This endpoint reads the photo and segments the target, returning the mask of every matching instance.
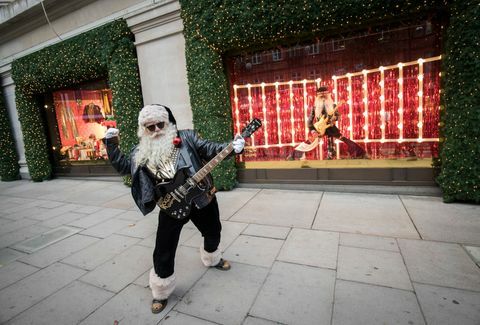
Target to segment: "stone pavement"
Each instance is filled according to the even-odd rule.
[[[57,179],[40,183],[26,181],[0,182],[0,324],[9,324],[121,324],[233,324],[256,325],[279,324],[480,324],[480,205],[444,204],[440,197],[402,195],[243,188],[218,194],[223,223],[221,246],[225,257],[232,261],[232,269],[227,272],[204,268],[199,258],[200,234],[189,222],[183,230],[176,258],[177,287],[165,311],[158,315],[150,313],[151,294],[148,285],[148,272],[151,267],[157,219],[156,212],[144,217],[135,207],[128,188],[118,181]]]

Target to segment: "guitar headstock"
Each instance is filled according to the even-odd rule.
[[[257,129],[261,127],[262,123],[259,119],[255,118],[242,130],[241,136],[244,138],[250,137]]]

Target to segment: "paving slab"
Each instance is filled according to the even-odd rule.
[[[93,226],[81,232],[81,234],[101,238],[105,238],[111,235],[116,232],[121,230],[125,228],[133,227],[135,225],[130,222],[126,220],[121,220],[114,218],[112,218]]]
[[[50,209],[46,209],[37,208],[38,211],[30,216],[28,216],[29,218],[41,221],[49,220],[50,219],[61,215],[68,212],[77,210],[81,207],[80,205],[72,204],[66,204]]]
[[[470,258],[460,245],[455,244],[415,240],[398,239],[398,243],[403,256],[412,281],[423,283],[469,290],[480,291],[480,270]]]
[[[29,275],[34,273],[39,270],[38,268],[22,263],[14,261],[0,268],[0,290],[20,280]]]
[[[149,215],[142,219],[137,222],[130,222],[128,227],[125,227],[117,231],[116,230],[116,234],[132,237],[140,238],[143,239],[148,237],[157,232],[158,220],[157,216],[153,215]]]
[[[138,212],[141,213],[134,201],[131,194],[129,193],[118,197],[108,200],[101,204],[104,207],[110,208],[125,209],[123,210],[135,209],[137,213]]]
[[[215,325],[216,323],[211,322],[198,318],[177,312],[178,311],[172,311],[158,324],[161,325],[187,325],[185,324],[192,325]]]
[[[9,234],[12,232],[23,228],[29,226],[30,226],[35,224],[39,222],[36,220],[25,218],[21,218],[21,219],[13,221],[4,225],[0,231],[0,236],[7,234]]]
[[[79,235],[77,234],[49,246],[34,253],[25,256],[19,259],[21,261],[30,265],[37,266],[35,267],[43,268],[51,264],[61,260],[99,241],[99,239],[88,236]]]
[[[85,271],[69,266],[60,263],[56,263],[29,276],[5,288],[0,291],[0,310],[3,310],[0,314],[0,322],[4,322],[12,318],[50,295],[66,285],[72,282],[84,274]]]
[[[43,193],[38,196],[38,199],[60,201],[74,203],[80,203],[82,204],[89,203],[94,206],[99,200],[101,203],[105,202],[105,198],[107,198],[110,196],[104,194],[111,192],[110,187],[113,186],[117,186],[113,183],[108,182],[90,181],[76,181],[73,186],[71,186],[67,189],[63,189],[62,191],[58,191],[49,193]],[[102,202],[100,198],[104,199]]]
[[[22,242],[15,244],[12,248],[20,251],[28,253],[32,253],[50,245],[60,241],[75,234],[81,230],[80,228],[71,227],[65,226],[60,226],[60,227],[50,230],[39,235]]]
[[[281,239],[286,239],[291,229],[291,228],[287,227],[271,226],[263,225],[249,224],[247,228],[243,232],[244,235],[249,235],[253,236],[270,238]]]
[[[45,211],[49,211],[51,210],[47,208],[43,208],[35,206],[30,207],[24,206],[20,206],[22,207],[17,207],[9,209],[10,212],[4,212],[4,217],[13,220],[20,220],[26,218],[34,220],[43,220],[40,218],[36,217],[37,214],[42,215]]]
[[[338,233],[314,230],[298,229],[292,229],[277,259],[283,261],[300,264],[327,268],[336,269],[337,265],[337,257],[339,237]]]
[[[54,228],[71,223],[82,218],[86,217],[86,215],[82,213],[73,212],[69,211],[52,218],[49,219],[38,223],[39,226]]]
[[[470,325],[478,325],[480,322],[480,293],[470,291],[426,285],[414,283],[416,294],[425,317],[428,324],[443,325],[455,324]]]
[[[308,325],[315,324],[330,324],[334,292],[335,276],[335,271],[307,266],[278,262],[275,263],[252,308],[249,314],[258,317],[287,324],[304,324]]]
[[[88,228],[107,220],[119,214],[124,212],[124,210],[109,208],[104,208],[97,211],[73,222],[68,224],[75,227],[84,228]]]
[[[21,228],[6,234],[0,235],[0,249],[28,239],[51,230],[51,228],[44,227],[34,224],[29,226]]]
[[[0,249],[0,268],[3,267],[9,263],[25,255],[25,253],[19,252],[15,250],[8,248],[2,248],[4,249]]]
[[[386,237],[413,238],[420,238],[415,228],[401,202],[398,196],[394,195],[347,193],[334,193],[326,192],[323,197],[313,225],[314,229],[326,230],[358,234],[373,235]]]
[[[78,213],[89,214],[95,213],[96,212],[102,209],[100,208],[102,207],[90,205],[85,205],[81,204],[79,208],[75,209],[74,211]]]
[[[464,247],[467,252],[471,257],[476,264],[480,267],[480,247],[472,246],[464,246]]]
[[[85,275],[80,280],[107,290],[118,293],[141,275],[151,268],[153,264],[152,257],[152,252],[150,248],[142,246],[136,246],[136,245],[129,248],[116,256]]]
[[[423,239],[429,240],[480,245],[480,206],[472,204],[462,204],[458,203],[444,204],[441,198],[433,197],[425,197],[401,196],[402,199],[408,212],[415,224]]]
[[[139,324],[137,325],[157,324],[174,307],[177,302],[177,298],[173,295],[169,297],[168,306],[159,314],[153,314],[150,309],[152,298],[150,289],[131,284],[108,301],[79,324],[82,325],[101,325],[99,324],[112,325],[116,320],[121,324]]]
[[[243,189],[239,188],[234,191],[221,191],[216,194],[218,200],[220,215],[221,219],[228,220],[232,216],[250,200],[261,190],[257,189]]]
[[[75,281],[48,297],[13,319],[9,324],[13,325],[17,324],[28,325],[76,324],[77,324],[102,305],[111,298],[115,294],[78,281]]]
[[[62,262],[71,265],[87,270],[92,270],[124,251],[138,242],[140,239],[123,236],[113,235],[81,250],[62,260]]]
[[[228,220],[267,225],[271,225],[291,227],[310,228],[319,204],[322,194],[317,192],[299,191],[271,190],[262,190],[249,201],[233,216]]]
[[[395,288],[413,291],[407,270],[403,261],[402,257],[399,252],[394,252],[351,247],[347,247],[339,246],[337,278],[341,279],[380,285]]]
[[[344,233],[340,233],[340,245],[345,246],[364,248],[392,251],[399,252],[399,249],[396,240],[392,238],[373,236],[354,234]]]
[[[209,269],[206,273],[184,297],[175,308],[175,310],[186,314],[217,323],[226,325],[237,324],[241,324],[246,316],[254,300],[268,273],[268,269],[260,267],[237,263],[227,272],[213,269]]]
[[[240,235],[226,250],[224,254],[224,258],[230,261],[270,268],[275,260],[284,242],[283,240],[250,236],[244,235]]]
[[[345,325],[350,325],[367,324],[371,325],[398,324],[407,324],[414,325],[425,324],[421,311],[414,293],[413,292],[371,285],[339,280],[337,280],[335,288],[335,301],[332,324]]]
[[[47,194],[52,194],[53,196],[50,200],[57,201],[61,201],[58,196],[55,198],[55,194],[63,193],[70,190],[82,182],[77,180],[62,180],[56,179],[40,182],[34,182],[27,180],[23,180],[12,182],[13,186],[11,188],[3,189],[2,194],[9,195],[21,198],[28,198],[26,199],[36,198],[40,199],[40,196],[43,196]]]
[[[132,221],[136,222],[141,220],[145,218],[157,218],[157,214],[156,214],[153,212],[150,214],[146,216],[142,216],[144,215],[138,210],[139,211],[126,211],[114,217],[117,219]]]

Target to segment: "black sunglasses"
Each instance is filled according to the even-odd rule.
[[[147,126],[144,127],[147,128],[150,132],[154,132],[156,129],[157,126],[159,130],[163,129],[165,126],[165,122],[158,122],[158,123]]]

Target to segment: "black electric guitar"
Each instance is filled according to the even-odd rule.
[[[201,182],[211,171],[215,167],[229,155],[233,150],[233,144],[231,143],[205,165],[194,175],[190,177],[188,175],[188,167],[183,167],[178,170],[170,183],[158,185],[156,189],[160,196],[157,204],[163,212],[175,219],[182,219],[187,217],[190,213],[193,200],[210,189]],[[262,125],[260,120],[255,118],[242,131],[241,135],[244,139],[252,134]]]

